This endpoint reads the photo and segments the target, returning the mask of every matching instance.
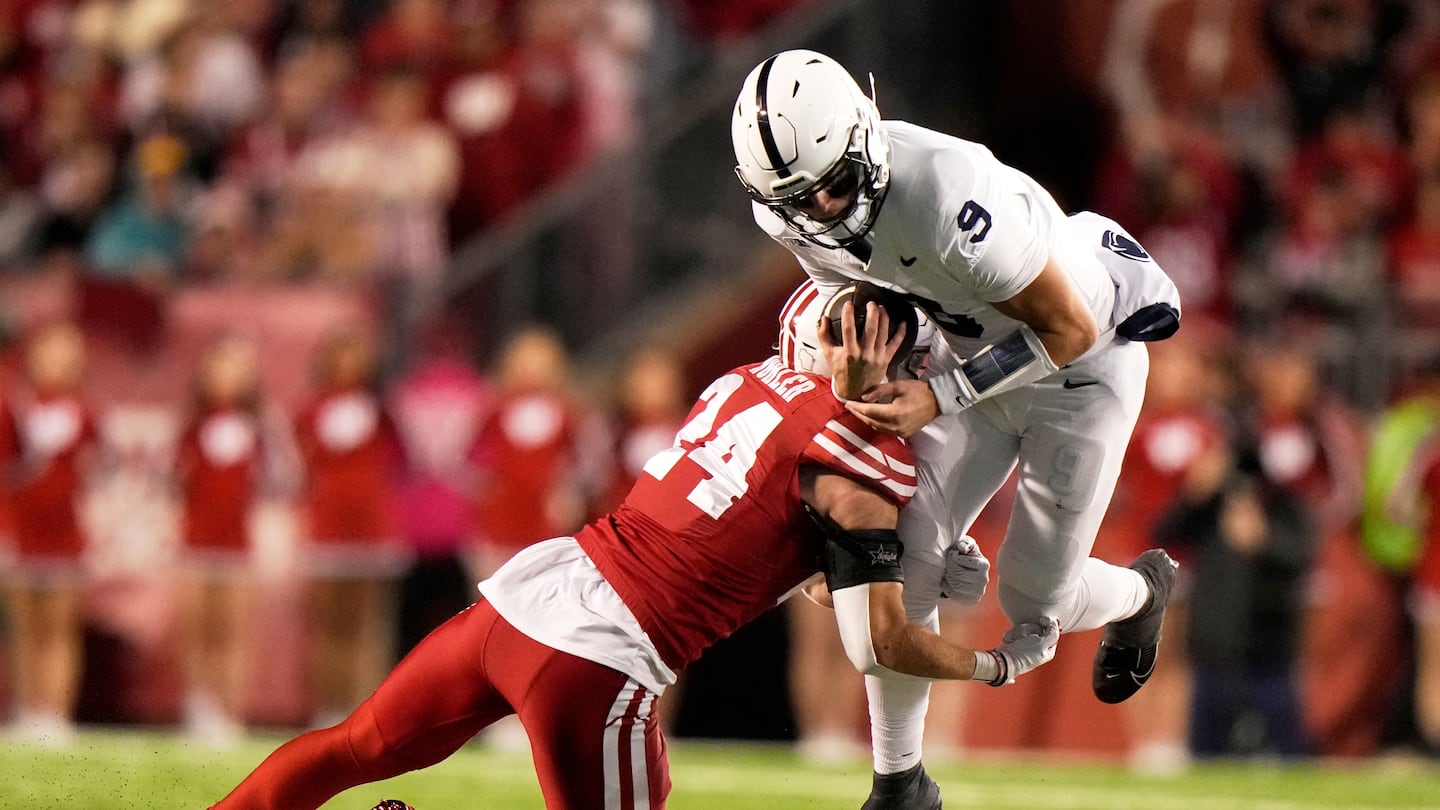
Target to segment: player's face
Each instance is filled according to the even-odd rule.
[[[843,160],[822,178],[808,196],[794,204],[796,210],[818,223],[828,223],[837,221],[848,213],[856,203],[860,184],[860,168],[849,160]]]

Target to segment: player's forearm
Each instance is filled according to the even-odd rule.
[[[912,623],[907,623],[901,627],[889,632],[886,637],[874,639],[876,662],[885,669],[903,674],[932,679],[948,679],[969,680],[975,675],[976,662],[974,651],[948,642],[929,630]]]
[[[981,656],[986,656],[985,662],[992,660],[989,653],[977,653],[945,641],[931,631],[907,620],[901,600],[901,584],[897,582],[864,584],[835,590],[831,593],[842,643],[850,661],[859,672],[868,675],[899,675],[930,679],[973,679]],[[986,679],[993,679],[996,674],[992,671]]]
[[[1055,258],[1051,256],[1039,275],[1020,292],[1008,299],[992,304],[999,312],[1026,325],[1039,340],[1049,361],[1058,367],[1072,362],[1091,348],[1099,338],[1100,328],[1093,314]]]

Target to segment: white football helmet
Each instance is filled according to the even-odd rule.
[[[843,247],[862,239],[873,225],[890,180],[890,145],[875,104],[841,65],[825,55],[809,50],[790,50],[771,56],[751,71],[743,83],[732,118],[732,140],[737,162],[735,172],[753,200],[778,212],[790,228],[813,243],[830,248]],[[798,208],[821,187],[837,197],[854,192],[853,201],[841,215],[820,221]]]
[[[792,294],[781,311],[779,337],[776,349],[783,364],[793,370],[817,374],[828,377],[832,374],[820,345],[818,326],[828,301],[814,281],[807,278]]]

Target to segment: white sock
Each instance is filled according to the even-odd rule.
[[[911,768],[921,761],[925,715],[928,705],[930,681],[902,676],[891,677],[867,675],[865,679],[871,724],[872,752],[875,772],[882,775],[900,772]]]
[[[1149,587],[1139,573],[1129,568],[1113,565],[1094,558],[1088,558],[1083,565],[1081,580],[1075,591],[1075,596],[1066,615],[1056,617],[1064,633],[1077,632],[1100,628],[1111,622],[1131,617],[1144,607],[1150,596]]]

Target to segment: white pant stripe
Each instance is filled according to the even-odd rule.
[[[636,810],[648,810],[650,803],[648,792],[648,762],[646,756],[646,721],[653,709],[655,697],[647,694],[641,700],[637,708],[636,716],[630,728],[631,760],[632,777],[634,781],[634,803]]]
[[[636,701],[637,692],[643,693],[643,687],[630,680],[619,692],[607,717],[602,743],[605,806],[606,810],[633,810],[650,807],[648,791],[648,771],[645,748],[645,720],[653,709],[655,697],[644,693],[640,700]],[[627,746],[630,759],[628,772],[621,772],[621,746]],[[630,780],[633,802],[622,802],[623,795],[622,786],[623,780]]]

